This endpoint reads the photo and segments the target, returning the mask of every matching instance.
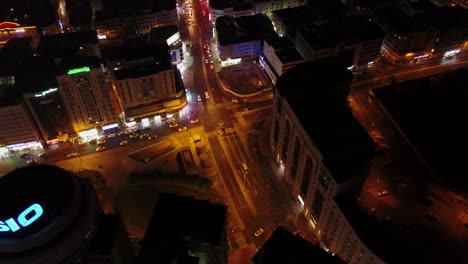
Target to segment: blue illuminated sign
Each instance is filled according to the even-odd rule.
[[[30,206],[24,210],[24,211],[19,214],[16,220],[14,218],[10,218],[4,221],[0,221],[0,232],[6,232],[10,231],[15,232],[21,229],[21,227],[26,227],[30,225],[38,219],[43,213],[43,209],[40,204],[35,203]]]

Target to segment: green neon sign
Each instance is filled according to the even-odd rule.
[[[68,75],[70,75],[79,73],[84,72],[89,72],[90,70],[90,68],[86,66],[85,67],[79,68],[71,69],[68,71]]]

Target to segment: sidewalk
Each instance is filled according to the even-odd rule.
[[[267,158],[273,170],[276,174],[273,180],[281,193],[285,196],[291,199],[286,199],[288,202],[288,206],[290,209],[294,219],[291,219],[291,223],[295,229],[288,231],[294,232],[298,232],[301,236],[314,245],[318,243],[318,240],[315,235],[313,230],[312,230],[305,217],[301,212],[299,205],[291,195],[291,191],[284,181],[277,164],[273,153],[270,147],[270,135],[272,127],[272,119],[267,119],[262,126],[258,137],[259,149],[260,153],[266,158]]]

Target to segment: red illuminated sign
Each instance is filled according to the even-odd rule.
[[[4,21],[6,22],[1,22],[0,25],[0,30],[3,29],[9,28],[13,28],[20,27],[20,24],[12,22]]]

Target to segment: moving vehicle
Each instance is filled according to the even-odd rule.
[[[169,127],[174,128],[172,127],[177,127],[178,125],[178,123],[176,122],[171,122],[169,125]]]
[[[264,230],[261,228],[260,228],[254,233],[255,237],[258,237],[264,233]]]
[[[200,121],[198,120],[200,119],[197,118],[193,119],[190,121],[192,124],[197,123]]]
[[[76,152],[71,152],[73,153],[69,153],[67,156],[67,158],[78,156],[78,153]]]
[[[205,91],[205,98],[208,99],[210,98],[208,93],[209,92]]]
[[[178,132],[186,131],[187,129],[187,127],[185,126],[184,127],[180,127],[178,130],[180,131]]]
[[[197,98],[198,102],[202,101],[201,96],[199,95],[197,95]]]
[[[388,191],[380,191],[376,194],[380,197],[382,197],[390,195],[390,192]]]
[[[102,151],[106,149],[104,146],[100,146],[96,148],[96,152],[98,152]]]

